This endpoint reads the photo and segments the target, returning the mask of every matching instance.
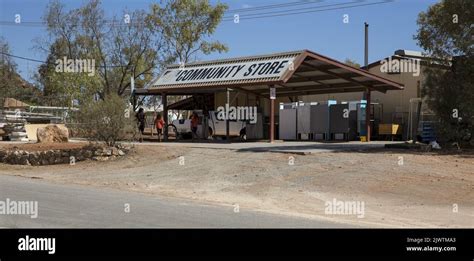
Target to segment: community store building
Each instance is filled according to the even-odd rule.
[[[213,110],[219,106],[224,106],[228,104],[232,106],[256,106],[261,114],[267,135],[266,137],[272,142],[275,138],[280,103],[296,102],[302,97],[310,95],[341,93],[358,93],[362,98],[362,93],[366,93],[367,101],[370,105],[371,92],[385,93],[390,90],[403,90],[403,85],[361,69],[355,68],[330,58],[308,50],[296,51],[255,56],[190,63],[183,66],[179,64],[168,66],[160,76],[143,89],[137,89],[134,93],[135,97],[142,95],[160,95],[162,98],[165,122],[168,120],[168,110],[181,108]],[[175,104],[168,104],[168,96],[191,96],[194,103],[182,101]],[[366,120],[366,127],[370,125],[370,120]],[[366,137],[370,141],[370,130]],[[369,116],[371,106],[367,106]],[[167,129],[165,129],[165,140],[167,137]]]

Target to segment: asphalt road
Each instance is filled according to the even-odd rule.
[[[328,228],[347,227],[343,224],[324,221],[300,218],[283,215],[278,215],[248,210],[240,205],[237,213],[235,206],[224,206],[204,205],[194,202],[109,189],[72,185],[60,185],[45,182],[41,180],[10,176],[0,176],[0,201],[6,202],[7,198],[17,201],[38,201],[38,217],[33,219],[28,215],[10,215],[0,214],[0,228],[157,228]],[[130,211],[126,212],[127,205]]]

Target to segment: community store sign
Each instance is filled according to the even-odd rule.
[[[281,77],[288,68],[293,68],[293,62],[294,58],[282,58],[278,59],[270,59],[247,62],[238,62],[215,65],[186,66],[178,68],[167,69],[154,85],[168,85],[179,84],[202,83],[224,81],[247,80],[267,78]]]

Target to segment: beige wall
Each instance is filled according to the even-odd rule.
[[[380,64],[371,68],[369,71],[374,74],[393,81],[403,84],[406,89],[399,91],[387,91],[387,93],[376,92],[372,92],[372,102],[380,103],[383,104],[383,121],[386,123],[391,123],[395,113],[400,117],[407,116],[409,109],[409,102],[410,98],[418,98],[418,80],[420,88],[421,88],[423,81],[423,73],[421,72],[419,76],[413,76],[413,73],[390,74],[384,73],[380,71]],[[362,92],[356,93],[347,93],[335,94],[315,95],[303,96],[299,97],[300,100],[308,102],[311,101],[324,101],[330,99],[339,101],[350,101],[362,99]],[[422,71],[424,66],[420,66]]]

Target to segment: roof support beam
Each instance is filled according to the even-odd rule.
[[[328,89],[310,91],[290,92],[277,92],[277,97],[285,97],[294,96],[295,94],[302,95],[311,95],[326,94],[341,93],[356,92],[360,92],[365,90],[366,89],[358,88],[352,88],[354,89],[349,88],[347,89],[327,90]]]
[[[333,90],[336,91],[341,89],[346,90],[355,89],[359,90],[363,90],[366,89],[358,86],[348,86],[335,89],[336,88],[329,88],[322,86],[317,88],[312,87],[300,88],[284,88],[276,89],[280,92],[278,93],[285,93],[294,92],[292,93],[311,91],[320,91],[322,90],[329,91]]]
[[[315,69],[334,76],[338,78],[340,78],[353,83],[370,89],[374,89],[374,87],[365,83],[355,80],[350,77],[347,77],[343,75],[329,71],[329,70],[315,66],[305,62],[304,64],[311,67],[315,68]]]
[[[292,78],[286,83],[293,83],[300,82],[313,81],[328,80],[337,79],[337,78],[331,75],[327,75],[309,76],[304,76],[298,73],[293,74],[297,76],[297,78]],[[342,74],[342,76],[347,77],[354,77],[361,76],[354,73],[348,73],[346,74]]]
[[[284,88],[280,88],[276,89],[280,92],[297,91],[307,91],[314,90],[316,91],[321,90],[336,91],[339,89],[359,89],[364,90],[367,88],[356,85],[355,85],[351,83],[337,83],[335,84],[325,84],[301,86],[289,87]],[[263,95],[264,94],[268,92],[267,90],[260,90],[259,93]]]
[[[255,91],[244,89],[246,88],[238,87],[232,87],[235,89],[242,91],[246,93],[249,93],[262,98],[269,99],[269,97],[261,94],[261,93]],[[266,89],[265,92],[267,91]]]

